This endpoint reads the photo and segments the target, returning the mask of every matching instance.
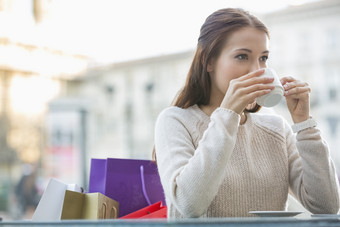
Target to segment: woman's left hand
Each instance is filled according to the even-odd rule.
[[[310,110],[310,104],[309,102],[311,89],[309,85],[307,83],[294,79],[296,78],[290,77],[283,77],[282,79],[281,77],[281,82],[284,88],[284,95],[286,99],[288,109],[289,109],[291,115],[294,122],[294,123],[298,123],[307,120],[310,116],[309,112]]]

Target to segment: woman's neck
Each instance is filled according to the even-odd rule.
[[[202,105],[198,107],[200,107],[200,108],[206,115],[211,116],[211,114],[219,107],[217,106],[206,105]]]

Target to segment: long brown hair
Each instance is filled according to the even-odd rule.
[[[208,63],[213,59],[218,57],[225,42],[232,33],[244,27],[253,27],[265,32],[269,36],[268,28],[257,18],[242,9],[226,8],[217,11],[208,16],[200,31],[200,35],[198,39],[197,49],[190,68],[185,85],[176,98],[173,104],[176,106],[183,108],[187,108],[195,104],[200,105],[208,105],[210,100],[211,82],[209,74],[207,70]],[[245,111],[252,112],[257,112],[261,106],[257,105],[253,108]]]
[[[216,11],[209,16],[207,18],[201,28],[196,51],[192,63],[187,76],[186,82],[183,88],[176,97],[172,105],[183,108],[187,108],[195,104],[200,105],[205,105],[209,104],[211,91],[211,80],[207,68],[211,60],[218,57],[229,36],[236,31],[245,27],[253,27],[265,32],[269,38],[269,33],[267,28],[260,20],[243,9],[233,8],[227,8]],[[247,112],[257,112],[262,107],[257,104],[251,109],[246,109]],[[156,160],[155,149],[154,147],[153,154],[153,159]]]

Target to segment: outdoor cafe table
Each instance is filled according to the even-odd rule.
[[[183,219],[179,220],[151,219],[147,220],[143,219],[138,220],[136,219],[124,220],[120,219],[92,220],[66,220],[51,222],[14,221],[0,221],[0,226],[10,227],[17,226],[66,226],[70,227],[83,226],[87,227],[92,226],[115,226],[119,227],[134,226],[150,226],[154,227],[161,226],[169,226],[173,227],[178,226],[183,226],[187,227],[192,226],[198,227],[199,226],[225,226],[248,227],[258,226],[273,227],[305,227],[316,226],[321,227],[325,226],[329,227],[336,226],[340,226],[340,216],[335,216],[333,217],[291,218],[282,217],[278,218],[271,217],[269,218],[258,217],[252,218],[220,218],[198,219]]]

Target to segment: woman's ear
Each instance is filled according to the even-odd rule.
[[[214,71],[214,59],[211,59],[208,64],[207,67],[207,72],[212,73],[210,72]]]

